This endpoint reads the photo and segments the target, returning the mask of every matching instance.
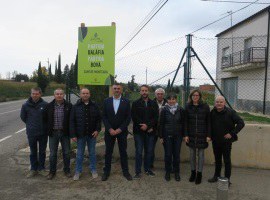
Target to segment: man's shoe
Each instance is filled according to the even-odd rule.
[[[45,177],[48,176],[48,172],[43,169],[44,170],[39,170],[38,173],[39,174]]]
[[[132,178],[134,179],[137,180],[135,179],[140,179],[141,178],[141,174],[134,174],[136,175]]]
[[[74,181],[78,181],[80,178],[80,173],[76,172],[73,178]]]
[[[175,173],[175,180],[179,182],[181,179],[179,173]]]
[[[105,173],[102,175],[102,179],[100,180],[104,181],[107,181],[109,176],[109,175]]]
[[[55,177],[55,173],[52,173],[50,172],[47,177],[47,180],[51,180]]]
[[[151,176],[149,177],[154,177],[155,175],[155,173],[150,170],[149,169],[146,173],[146,175]]]
[[[131,177],[130,173],[125,173],[124,176],[128,181],[131,181],[132,179],[132,175]]]
[[[213,178],[208,179],[209,184],[210,183],[214,183],[218,181],[218,177],[216,176],[211,177]]]
[[[170,181],[170,174],[171,173],[167,172],[165,174],[165,179],[166,181]]]
[[[29,178],[31,178],[37,175],[38,174],[37,171],[33,170],[30,170],[30,171],[27,175],[26,177]]]
[[[191,171],[191,175],[189,179],[189,182],[194,182],[196,177],[196,172],[197,171],[193,170]]]
[[[96,172],[92,172],[92,178],[95,179],[98,177],[98,173]]]
[[[200,184],[202,180],[202,172],[197,172],[195,183],[196,184]]]
[[[71,178],[72,176],[70,172],[66,172],[64,173],[67,178]]]

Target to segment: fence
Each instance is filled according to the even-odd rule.
[[[204,100],[211,105],[213,105],[215,96],[222,94],[226,97],[228,104],[235,110],[248,112],[270,114],[270,93],[269,70],[267,75],[266,70],[268,57],[267,40],[267,36],[256,36],[234,37],[224,38],[220,37],[216,38],[203,38],[196,35],[191,36],[187,46],[187,37],[181,37],[163,44],[155,46],[145,50],[121,57],[116,59],[116,81],[124,84],[124,95],[132,101],[140,97],[138,89],[140,84],[147,84],[151,86],[151,92],[150,96],[154,97],[153,91],[159,87],[165,88],[166,92],[172,91],[178,94],[180,103],[184,106],[187,100],[187,96],[192,89],[197,88],[202,90]],[[102,107],[103,99],[108,96],[109,90],[109,86],[99,86],[95,87],[91,86],[92,95],[94,100]],[[77,98],[73,94],[73,100]],[[77,92],[70,92],[76,94]]]
[[[267,59],[267,36],[251,36],[228,38],[201,38],[195,35],[192,38],[191,44],[192,50],[190,55],[185,54],[183,63],[179,67],[179,62],[187,46],[186,38],[182,37],[164,44],[157,46],[120,58],[116,59],[116,67],[117,81],[127,84],[131,81],[132,75],[138,85],[147,83],[152,87],[152,91],[158,87],[163,87],[168,92],[178,67],[178,72],[173,85],[172,90],[180,95],[182,104],[185,104],[186,100],[184,93],[188,91],[184,83],[187,78],[189,82],[189,91],[195,88],[200,88],[203,92],[205,100],[210,104],[214,105],[214,96],[222,93],[227,99],[229,104],[235,109],[241,111],[270,114],[270,96],[269,89],[270,85],[269,78],[269,71],[266,75]],[[190,59],[190,70],[189,75],[184,75],[184,63]],[[214,85],[210,77],[214,79],[220,91]],[[202,64],[207,68],[203,68]]]

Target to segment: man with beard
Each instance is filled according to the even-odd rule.
[[[148,95],[149,93],[149,86],[143,84],[140,88],[140,93],[141,97],[137,100],[133,102],[131,112],[133,123],[133,132],[134,136],[136,153],[135,164],[135,174],[134,179],[141,179],[142,156],[143,149],[145,153],[144,160],[144,168],[146,175],[153,177],[155,175],[150,168],[151,162],[151,158],[153,157],[154,147],[154,142],[156,133],[159,111],[158,106],[156,102],[150,99]]]

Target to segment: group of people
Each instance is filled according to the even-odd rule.
[[[208,148],[208,144],[211,140],[215,157],[215,174],[208,182],[216,182],[221,175],[222,156],[225,164],[225,176],[230,180],[231,172],[231,154],[232,142],[237,141],[237,135],[244,126],[244,122],[235,111],[225,106],[226,102],[223,96],[216,96],[214,108],[210,111],[210,107],[202,101],[202,93],[198,90],[194,90],[190,93],[187,105],[183,109],[177,102],[177,94],[169,93],[165,99],[165,90],[161,88],[156,89],[154,99],[149,99],[149,86],[145,85],[140,86],[140,98],[136,100],[130,106],[130,101],[122,96],[123,87],[116,82],[112,87],[113,96],[104,100],[102,114],[96,103],[92,101],[89,89],[83,87],[80,91],[80,98],[74,106],[64,99],[64,92],[61,88],[54,90],[54,100],[48,104],[41,97],[41,88],[32,88],[30,97],[21,109],[21,118],[26,124],[26,131],[30,149],[30,157],[31,169],[27,177],[32,177],[38,174],[46,175],[48,180],[52,180],[56,176],[58,147],[61,142],[64,167],[63,171],[67,177],[72,177],[70,169],[70,140],[77,142],[76,166],[73,180],[79,180],[81,176],[85,150],[87,144],[89,155],[89,169],[94,179],[98,177],[96,166],[96,139],[101,129],[102,120],[105,128],[104,138],[105,144],[105,164],[101,180],[106,181],[110,177],[112,156],[116,139],[118,143],[123,176],[128,180],[142,178],[142,165],[147,176],[155,176],[154,170],[155,149],[158,138],[164,147],[165,180],[170,181],[172,172],[176,181],[180,181],[180,154],[181,146],[183,139],[189,148],[191,173],[189,181],[201,184],[204,161],[204,149]],[[127,146],[128,127],[132,119],[133,125],[133,134],[135,145],[135,176],[130,176],[128,163]],[[45,169],[46,148],[48,137],[50,152],[49,162],[51,171],[47,175]]]

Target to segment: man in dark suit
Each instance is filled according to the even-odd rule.
[[[131,120],[130,108],[130,104],[129,100],[124,98],[121,96],[122,92],[122,86],[116,82],[113,86],[113,97],[110,97],[104,100],[103,120],[105,127],[105,134],[104,138],[106,147],[105,158],[105,162],[104,173],[102,177],[102,181],[106,181],[110,175],[112,155],[115,142],[117,138],[120,155],[122,171],[124,176],[127,180],[132,180],[132,177],[129,172],[128,165],[128,158],[126,148],[127,150],[127,144],[128,126]]]

